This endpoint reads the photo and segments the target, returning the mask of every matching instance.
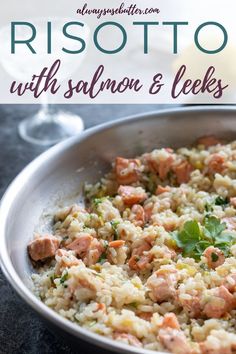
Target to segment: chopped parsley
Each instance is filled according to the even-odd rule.
[[[60,284],[64,284],[65,282],[68,278],[68,272],[66,271],[63,275],[60,280]]]
[[[102,211],[98,210],[100,209],[99,206],[99,205],[107,199],[106,197],[101,197],[103,198],[97,198],[93,199],[93,205],[92,203],[94,210],[95,208],[95,211],[99,218],[102,223],[103,223],[103,215]]]
[[[104,200],[104,198],[95,198],[93,201],[94,206],[97,208],[99,204],[101,204]]]
[[[106,252],[103,252],[100,257],[98,261],[98,263],[103,263],[106,259]]]
[[[110,222],[112,228],[114,232],[114,240],[118,240],[119,238],[119,236],[117,230],[117,226],[118,226],[120,222],[115,220],[114,220]]]
[[[229,204],[228,198],[224,198],[220,196],[218,196],[215,200],[215,205],[222,206],[227,206],[225,205]]]
[[[171,234],[176,243],[178,247],[182,249],[183,256],[191,257],[199,260],[204,250],[210,246],[214,246],[222,250],[225,254],[229,254],[229,249],[231,246],[235,237],[232,233],[224,232],[226,228],[226,224],[221,222],[222,221],[214,216],[208,216],[205,217],[202,227],[196,220],[186,221],[182,229],[183,230],[172,232]],[[214,259],[219,256],[213,255]]]
[[[208,203],[206,203],[205,206],[205,211],[208,213],[213,211],[213,207],[212,204]]]
[[[99,205],[100,204],[105,201],[108,200],[112,202],[114,198],[109,196],[103,196],[105,197],[98,198],[94,198],[93,201],[92,201],[96,209],[98,207]]]
[[[211,203],[206,203],[204,208],[207,213],[213,212],[214,208],[214,205],[219,206],[220,206],[224,209],[229,203],[229,202],[228,198],[220,197],[222,196],[217,196],[213,202]]]

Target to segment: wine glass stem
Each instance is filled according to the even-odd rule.
[[[49,121],[53,121],[55,116],[55,112],[57,111],[56,105],[50,104],[49,105],[47,93],[43,93],[41,97],[41,115],[42,119]]]

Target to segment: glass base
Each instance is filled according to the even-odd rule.
[[[51,113],[46,115],[44,111],[40,111],[35,115],[24,120],[20,123],[18,127],[21,138],[30,143],[45,146],[52,145],[72,136],[78,135],[82,132],[84,128],[84,124],[82,119],[78,116],[71,113],[60,111]]]

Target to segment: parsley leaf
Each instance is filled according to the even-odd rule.
[[[222,232],[226,229],[226,225],[225,223],[221,223],[220,219],[218,219],[214,216],[206,216],[204,220],[204,232],[205,236],[211,240],[215,241],[220,237]]]
[[[211,244],[209,241],[203,241],[205,240],[201,241],[197,243],[195,248],[196,250],[199,254],[199,255],[203,255],[202,254],[205,250],[207,248],[212,245]]]
[[[191,253],[195,248],[196,244],[200,241],[201,237],[201,231],[199,225],[197,221],[193,220],[194,221],[188,221],[184,223],[183,229],[179,232],[172,233],[172,236],[176,242],[176,243],[178,247],[183,249],[183,253],[184,255],[191,254]]]
[[[235,237],[234,235],[228,232],[224,232],[226,229],[226,223],[221,223],[220,219],[218,219],[214,216],[209,216],[211,217],[206,217],[204,221],[204,233],[206,237],[211,238],[212,242],[213,245],[218,248],[222,250],[225,254],[225,255],[229,254],[229,248],[230,248]]]
[[[196,220],[192,220],[185,222],[185,223],[180,231],[176,231],[171,233],[172,237],[175,241],[178,247],[182,249],[183,256],[188,256],[199,260],[205,249],[211,246],[217,247],[223,251],[226,256],[229,254],[230,248],[236,238],[234,235],[226,231],[226,224],[221,222],[222,221],[214,216],[205,216],[202,227]],[[215,260],[217,256],[215,253],[213,256]]]
[[[215,240],[216,243],[228,243],[232,242],[235,237],[236,236],[234,236],[231,234],[227,232],[223,232],[223,233],[217,236]]]

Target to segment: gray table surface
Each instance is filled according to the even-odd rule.
[[[87,354],[98,353],[97,349],[89,347],[86,343],[81,342],[76,350],[70,348],[66,342],[53,333],[49,331],[37,316],[18,296],[7,282],[2,274],[0,269],[0,354],[25,354],[70,353],[68,354],[76,353]],[[17,126],[21,120],[37,111],[38,107],[31,105],[0,105],[0,198],[9,184],[14,178],[28,163],[45,150],[44,148],[24,142],[18,135]],[[61,109],[65,109],[81,115],[84,120],[86,128],[111,120],[115,120],[128,115],[149,111],[160,110],[164,106],[156,105],[72,105],[68,106],[60,106]]]

